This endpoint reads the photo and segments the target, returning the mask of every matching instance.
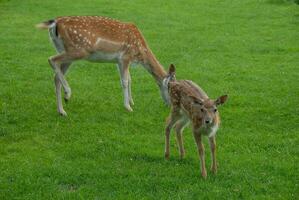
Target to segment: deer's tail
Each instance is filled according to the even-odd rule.
[[[41,29],[48,29],[55,24],[55,20],[52,19],[38,24],[37,23],[36,28]]]

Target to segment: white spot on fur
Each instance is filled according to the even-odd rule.
[[[210,132],[208,136],[209,137],[211,137],[215,136],[218,129],[218,125],[215,125],[210,128]]]
[[[214,126],[208,126],[210,127],[204,126],[202,126],[199,131],[205,135],[209,137],[212,137],[216,135],[218,129],[218,125],[216,124],[212,125]]]

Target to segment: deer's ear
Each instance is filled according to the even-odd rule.
[[[175,73],[175,68],[174,64],[170,64],[168,73],[171,75],[174,75]]]
[[[215,102],[217,106],[223,104],[227,101],[228,97],[228,95],[222,95],[224,96],[220,96]]]
[[[194,101],[194,105],[195,104],[202,106],[203,104],[203,102],[201,100],[197,99]]]
[[[200,99],[193,96],[189,96],[192,98],[193,104],[202,106],[203,105],[203,101]]]

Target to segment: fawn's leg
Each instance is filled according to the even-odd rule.
[[[177,122],[175,126],[177,142],[179,147],[180,157],[182,159],[184,158],[185,154],[185,152],[183,144],[183,135],[182,135],[184,128],[188,123],[188,119],[185,119],[183,118],[181,119]]]
[[[211,170],[215,175],[217,172],[217,168],[216,153],[216,139],[214,135],[213,137],[209,138],[209,140],[211,151],[212,159]]]
[[[169,159],[170,151],[170,134],[171,130],[174,125],[179,119],[180,118],[179,113],[172,111],[170,115],[167,119],[166,121],[165,138],[165,158],[168,159]]]
[[[201,164],[201,174],[204,179],[205,177],[206,179],[207,175],[205,164],[204,147],[202,142],[201,135],[199,132],[195,131],[193,131],[193,133],[196,143],[198,150],[199,155]]]

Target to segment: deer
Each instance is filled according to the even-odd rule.
[[[128,112],[133,111],[132,107],[134,104],[131,91],[131,76],[129,70],[129,66],[135,64],[140,64],[153,76],[160,90],[161,95],[165,103],[169,105],[169,101],[167,85],[170,78],[149,47],[141,32],[134,23],[123,22],[110,18],[102,16],[65,16],[46,21],[35,26],[40,29],[48,29],[50,38],[58,54],[48,58],[48,61],[55,73],[54,79],[58,113],[63,116],[67,115],[63,107],[61,93],[61,87],[63,87],[64,93],[64,98],[65,102],[69,102],[71,95],[71,89],[67,81],[64,76],[72,63],[78,60],[86,60],[91,62],[108,63],[116,63],[118,67],[120,76],[124,99],[124,106]]]
[[[225,103],[228,99],[228,95],[223,95],[215,100],[210,99],[203,89],[193,82],[189,80],[171,80],[168,82],[168,86],[171,108],[170,115],[166,118],[165,139],[165,159],[169,160],[170,154],[170,134],[173,127],[176,133],[176,138],[178,145],[181,159],[185,157],[185,152],[183,144],[183,138],[182,134],[185,127],[191,122],[193,133],[199,156],[201,165],[201,176],[205,179],[207,175],[205,164],[205,150],[202,141],[202,136],[208,136],[212,159],[211,169],[212,173],[217,174],[216,151],[216,133],[220,125],[220,116],[217,107]],[[173,77],[175,73],[175,67],[172,65],[169,69],[169,75],[170,73]]]

